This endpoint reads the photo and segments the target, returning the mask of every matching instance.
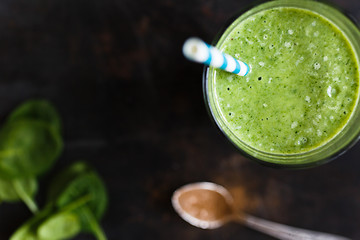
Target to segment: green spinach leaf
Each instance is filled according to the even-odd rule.
[[[39,212],[34,216],[23,224],[20,228],[18,228],[15,232],[10,238],[10,240],[44,240],[38,238],[37,233],[38,226],[44,221],[45,221],[51,212],[52,210],[51,206],[48,207]]]
[[[12,201],[23,200],[28,206],[32,212],[37,212],[37,207],[33,199],[37,188],[36,177],[49,169],[58,157],[62,150],[63,144],[60,129],[60,119],[54,107],[48,102],[44,100],[32,100],[24,103],[14,110],[8,118],[5,124],[0,130],[0,184],[2,188],[0,191],[0,199],[4,201]]]
[[[77,162],[59,174],[50,185],[47,203],[45,209],[28,221],[14,233],[11,240],[29,239],[33,240],[62,239],[66,239],[76,235],[80,232],[89,232],[94,234],[98,240],[105,240],[107,239],[99,224],[99,222],[106,209],[108,199],[105,187],[101,179],[93,169],[83,162]]]
[[[73,202],[86,196],[90,196],[90,200],[84,205],[74,210],[79,217],[82,227],[82,231],[95,233],[99,238],[103,234],[97,222],[100,220],[106,209],[108,200],[105,186],[101,179],[93,169],[83,162],[79,162],[72,165],[71,167],[59,174],[50,187],[49,194],[49,201],[55,202],[56,206],[61,209]],[[105,239],[102,236],[100,239]]]
[[[62,148],[62,141],[61,136],[41,121],[33,120],[20,120],[15,122],[10,122],[3,127],[0,132],[0,175],[4,177],[13,178],[24,176],[36,176],[43,173],[51,167],[61,152]]]
[[[30,100],[21,105],[12,112],[8,118],[5,124],[0,131],[0,176],[9,178],[13,178],[23,176],[36,176],[48,170],[62,151],[63,144],[60,130],[61,130],[60,118],[56,110],[48,101],[42,100]]]
[[[79,233],[81,229],[81,226],[77,215],[73,213],[69,212],[61,212],[51,216],[42,223],[37,230],[37,236],[41,239],[52,239],[56,240],[67,239],[73,237]]]
[[[77,162],[64,171],[59,174],[55,179],[50,186],[49,191],[49,195],[48,199],[55,202],[60,209],[73,201],[86,195],[91,195],[91,200],[87,204],[93,214],[95,215],[96,219],[100,219],[105,211],[107,204],[107,195],[104,184],[101,179],[93,169],[83,162]]]
[[[21,185],[23,190],[28,194],[26,195],[32,196],[36,193],[37,189],[37,183],[36,179],[32,178],[19,178],[14,180],[4,179],[0,177],[0,200],[9,202],[16,201],[20,200],[21,198],[20,194],[15,190],[17,189],[13,186],[16,185],[18,186]]]
[[[8,122],[12,122],[20,120],[34,120],[41,121],[49,125],[57,131],[60,132],[61,130],[61,123],[59,115],[54,107],[49,101],[45,100],[28,100],[13,111],[8,118]]]

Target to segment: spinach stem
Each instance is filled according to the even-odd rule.
[[[16,179],[12,181],[12,183],[16,192],[22,200],[27,206],[30,210],[31,212],[35,214],[36,213],[39,211],[37,205],[30,195],[25,191],[22,185],[17,179]]]
[[[78,199],[63,207],[60,211],[61,212],[69,212],[74,210],[84,205],[90,201],[92,197],[90,196],[92,195],[88,194]]]
[[[88,208],[84,208],[83,211],[83,212],[88,220],[91,227],[98,240],[107,240],[107,238],[105,234],[99,225],[98,222],[93,214]]]

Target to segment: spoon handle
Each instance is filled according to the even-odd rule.
[[[351,239],[331,234],[302,229],[289,226],[273,222],[248,215],[239,216],[239,220],[248,227],[282,240],[341,240],[349,240]]]

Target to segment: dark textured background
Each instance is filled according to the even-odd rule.
[[[360,240],[360,143],[335,161],[317,168],[294,171],[273,169],[259,165],[241,156],[226,140],[212,123],[203,104],[201,80],[202,66],[188,62],[181,55],[182,42],[188,37],[196,35],[210,42],[229,17],[251,1],[241,0],[181,0],[0,0],[0,116],[1,122],[16,105],[29,98],[39,97],[51,100],[59,108],[64,126],[65,149],[54,170],[41,178],[41,189],[37,199],[41,204],[48,181],[55,172],[77,159],[85,159],[95,166],[106,181],[110,197],[109,209],[102,222],[109,239],[270,239],[271,238],[236,224],[230,224],[220,229],[209,231],[197,229],[181,220],[171,207],[170,198],[173,191],[184,184],[196,181],[213,181],[228,186],[238,200],[246,199],[245,209],[254,215],[295,226],[339,234]],[[4,204],[0,204],[0,240],[7,239],[15,229],[31,215],[23,204]],[[360,2],[356,0],[335,0],[336,3],[360,20]],[[86,235],[80,235],[77,240],[94,239]]]

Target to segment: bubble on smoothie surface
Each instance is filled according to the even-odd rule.
[[[327,106],[328,109],[337,111],[339,108],[338,106]]]
[[[290,48],[291,47],[291,43],[289,42],[285,42],[284,46],[285,44],[285,47]]]
[[[332,75],[336,74],[340,74],[341,72],[341,67],[339,65],[335,64],[333,68],[333,71],[331,73]],[[339,79],[338,76],[337,79]]]
[[[324,61],[328,61],[328,56],[324,56],[323,59]]]
[[[303,62],[304,58],[305,57],[301,57],[296,61],[295,65],[296,64],[297,67],[299,63]]]
[[[297,140],[296,145],[301,146],[299,145],[303,145],[309,140],[305,137],[301,137]]]
[[[318,64],[317,61],[314,65],[314,69],[317,70],[319,70],[321,66],[319,62]]]
[[[259,64],[262,68],[265,64],[264,62],[259,62]]]
[[[296,121],[295,121],[291,124],[291,128],[296,128],[298,126],[298,122]]]
[[[306,102],[310,103],[311,99],[309,96],[306,96],[305,99]]]
[[[331,97],[335,96],[337,92],[336,88],[334,88],[331,86],[330,85],[327,89],[327,94],[330,98]]]
[[[249,45],[252,45],[254,42],[250,40],[248,40],[247,38],[245,39]]]
[[[322,132],[319,128],[317,131],[317,135],[320,136],[322,136],[323,133]]]
[[[292,29],[289,29],[288,32],[288,34],[292,35],[294,32]]]

